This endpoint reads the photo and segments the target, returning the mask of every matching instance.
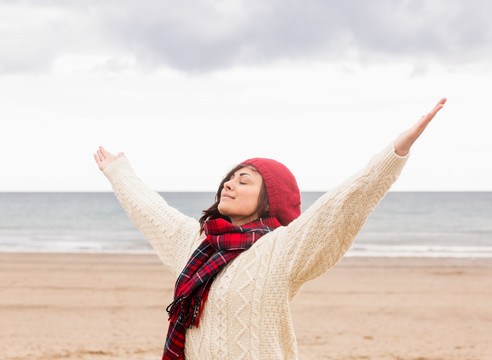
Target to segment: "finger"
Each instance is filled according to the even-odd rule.
[[[422,116],[417,123],[416,128],[420,135],[423,131],[424,131],[426,127],[435,116],[439,110],[441,110],[447,100],[446,98],[442,98],[430,112],[425,115]]]
[[[434,116],[438,111],[442,109],[447,100],[447,98],[442,98],[436,105],[431,112],[433,115]]]
[[[439,108],[439,109],[442,108],[445,102],[444,99],[441,99],[434,107],[432,110],[433,111]]]
[[[436,105],[432,110],[432,111],[427,114],[427,122],[430,122],[435,116],[443,107],[443,104],[438,104],[440,105]]]
[[[94,154],[94,156],[96,163],[100,164],[99,163],[100,161],[97,155],[98,154]]]
[[[103,146],[99,146],[100,151],[104,157],[107,157],[109,154],[104,148]]]
[[[438,111],[442,109],[447,100],[446,98],[442,98],[436,105],[427,115],[426,115],[422,117],[426,117],[426,120],[429,121],[436,115]]]
[[[102,160],[100,161],[105,160],[106,157],[102,154],[101,150],[98,150],[97,153],[99,157],[99,158]]]

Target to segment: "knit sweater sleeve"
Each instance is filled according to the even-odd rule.
[[[398,177],[409,156],[400,156],[395,153],[393,142],[372,158],[364,168],[346,180],[340,185],[322,196],[299,217],[286,227],[280,229],[276,258],[283,259],[283,264],[279,265],[284,275],[288,276],[292,297],[303,283],[322,274],[335,264],[346,252],[371,213]]]
[[[126,157],[120,157],[111,163],[103,170],[103,174],[107,177],[113,188],[115,195],[125,211],[133,222],[145,236],[157,253],[162,262],[178,275],[186,263],[193,244],[199,239],[199,225],[198,221],[183,214],[168,204],[161,195],[147,187],[135,173]]]

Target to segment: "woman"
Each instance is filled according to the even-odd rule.
[[[162,359],[297,359],[297,347],[290,312],[289,303],[304,283],[324,273],[344,255],[372,211],[396,180],[408,158],[411,146],[447,100],[443,97],[428,115],[423,115],[416,125],[400,134],[395,141],[371,159],[366,167],[348,179],[335,189],[325,194],[300,216],[300,194],[294,177],[286,167],[274,160],[260,158],[250,159],[240,164],[229,173],[220,184],[215,203],[207,210],[199,221],[184,215],[169,206],[158,193],[147,188],[135,174],[123,153],[112,155],[101,146],[94,157],[100,169],[111,183],[116,196],[129,216],[150,242],[161,259],[177,277],[174,300],[167,308],[170,322]]]

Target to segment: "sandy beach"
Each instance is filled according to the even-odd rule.
[[[330,271],[305,285],[292,303],[292,312],[298,343],[300,359],[401,360],[492,360],[492,259],[451,259],[345,258]],[[26,254],[0,253],[0,355],[4,360],[41,359],[160,359],[167,326],[166,305],[171,301],[174,281],[171,275],[155,255],[63,254]]]

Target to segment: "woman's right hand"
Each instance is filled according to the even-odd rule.
[[[107,151],[101,146],[99,146],[99,150],[97,150],[97,152],[94,156],[95,160],[98,165],[99,169],[102,171],[111,163],[115,160],[126,155],[122,152],[118,153],[118,155],[116,156]]]

